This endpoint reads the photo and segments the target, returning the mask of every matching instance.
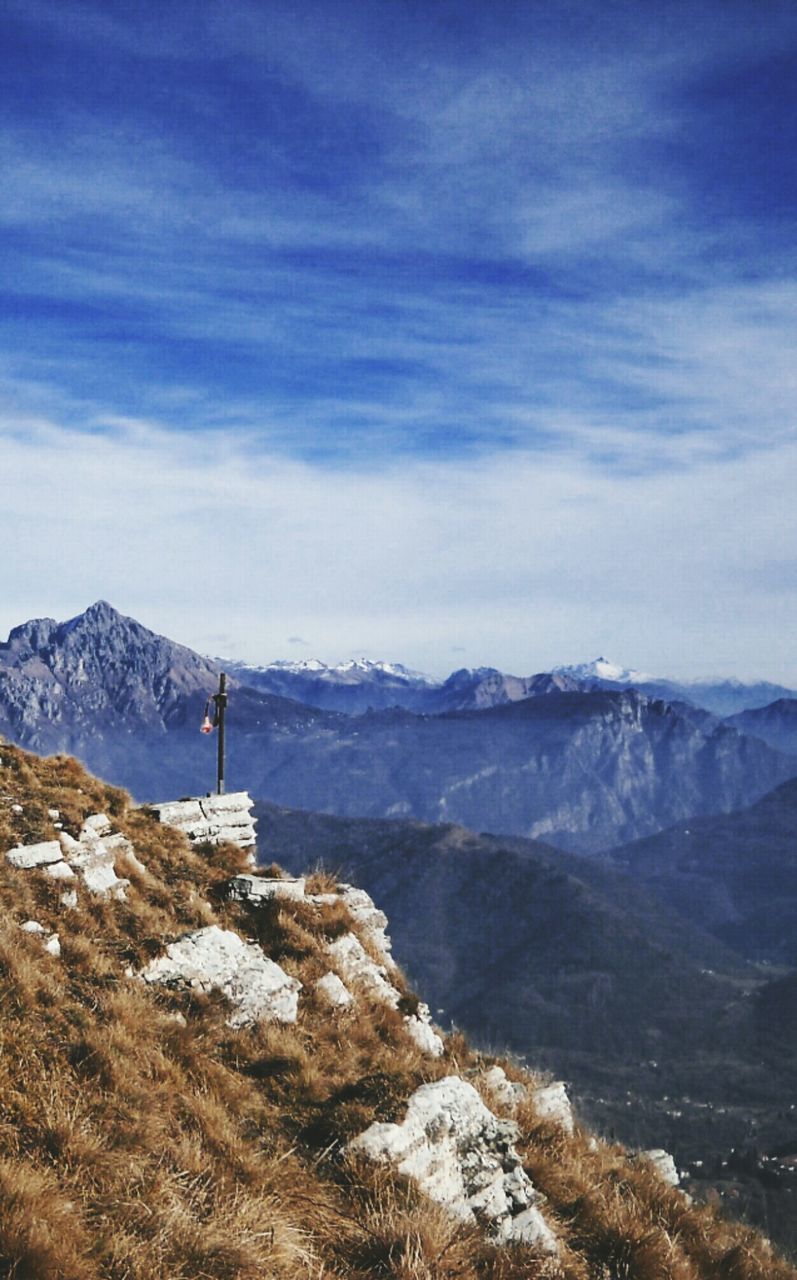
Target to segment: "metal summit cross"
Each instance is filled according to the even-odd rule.
[[[206,701],[205,714],[200,731],[204,733],[210,733],[214,728],[218,728],[217,753],[217,795],[223,795],[225,788],[225,715],[228,699],[226,688],[227,677],[225,673],[220,673],[219,680],[219,691]],[[212,723],[208,714],[209,706],[211,699],[215,705],[215,713]]]

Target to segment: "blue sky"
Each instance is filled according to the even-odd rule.
[[[13,547],[2,569],[1,622],[8,627],[31,615],[69,616],[99,596],[196,648],[262,660],[301,652],[332,660],[363,652],[439,671],[486,662],[523,673],[608,651],[622,662],[681,676],[716,670],[797,681],[795,535],[797,247],[797,11],[791,2],[480,3],[198,0],[4,0],[0,225],[4,287],[0,315],[0,461]]]

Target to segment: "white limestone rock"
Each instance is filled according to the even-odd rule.
[[[525,1172],[513,1144],[518,1132],[513,1121],[501,1121],[486,1107],[474,1087],[460,1078],[453,1076],[421,1086],[409,1099],[406,1116],[402,1124],[376,1123],[348,1144],[349,1153],[392,1165],[397,1172],[415,1181],[421,1191],[464,1222],[479,1221],[493,1239],[500,1243],[529,1243],[552,1255],[558,1252],[557,1240],[538,1208],[540,1200]]]
[[[240,1028],[265,1020],[289,1023],[296,1021],[300,983],[265,956],[259,946],[245,942],[235,933],[213,925],[188,934],[168,946],[164,955],[153,960],[140,974],[146,982],[205,992],[219,989],[229,1000],[234,1009],[227,1020],[229,1027]]]
[[[409,1035],[422,1052],[433,1057],[441,1057],[444,1052],[444,1044],[442,1038],[432,1027],[429,1007],[421,1001],[416,1014],[405,1016],[404,1023]]]
[[[133,847],[122,833],[113,833],[106,814],[89,815],[83,823],[77,840],[66,832],[59,833],[59,843],[65,863],[91,893],[97,896],[124,900],[129,881],[116,875],[115,858],[120,852],[130,856]],[[62,878],[69,878],[64,872],[58,872]]]
[[[110,847],[123,856],[129,867],[143,877],[148,877],[149,873],[147,868],[143,862],[139,859],[131,843],[124,837],[120,835],[111,837],[105,841],[106,848]],[[113,843],[118,839],[120,843],[117,846]]]
[[[354,997],[336,973],[329,971],[315,983],[316,991],[325,1001],[335,1009],[349,1008],[354,1002]]]
[[[571,1105],[564,1082],[557,1081],[536,1089],[532,1092],[532,1101],[538,1115],[558,1125],[568,1134],[572,1134],[574,1130],[574,1119]]]
[[[227,894],[232,900],[246,902],[253,907],[277,899],[298,900],[305,898],[305,877],[277,879],[258,876],[246,872],[231,879],[227,886]]]
[[[236,843],[241,848],[252,850],[256,844],[255,821],[251,814],[253,802],[246,791],[158,803],[146,806],[147,810],[161,823],[175,827],[183,832],[193,844],[208,843],[214,845],[226,842]],[[250,864],[255,865],[253,855]]]
[[[372,960],[356,936],[350,931],[328,945],[327,952],[333,964],[345,982],[368,993],[371,997],[394,1008],[398,1006],[401,996],[389,981],[386,968]]]
[[[332,905],[340,901],[340,895],[336,893],[322,893],[318,894],[306,894],[306,901],[314,905],[321,906],[327,906]]]
[[[60,880],[71,880],[75,878],[75,874],[71,866],[65,860],[48,864],[44,868],[45,874],[53,879]]]
[[[375,962],[367,953],[354,933],[346,933],[327,946],[327,954],[347,984],[365,993],[374,999],[392,1008],[398,1008],[402,995],[389,981],[387,968]],[[444,1052],[443,1040],[432,1028],[428,1006],[420,1003],[417,1014],[404,1016],[404,1024],[408,1033],[421,1051],[434,1057],[440,1057]]]
[[[27,870],[61,861],[62,857],[61,848],[58,841],[47,841],[25,846],[18,846],[6,852],[6,860],[13,867]]]
[[[386,915],[378,909],[366,891],[348,884],[341,884],[340,889],[340,896],[361,933],[374,947],[379,955],[383,964],[388,968],[397,968],[391,953],[392,943],[386,932],[388,921]]]
[[[58,934],[48,930],[39,922],[31,919],[23,923],[20,927],[22,931],[40,938],[45,951],[57,959],[61,954],[61,948]]]
[[[649,1162],[667,1185],[674,1187],[678,1187],[680,1183],[680,1175],[676,1167],[673,1156],[664,1149],[658,1148],[638,1152],[638,1158]]]
[[[105,814],[94,814],[87,817],[82,824],[81,834],[88,833],[93,833],[98,837],[110,836],[112,829],[111,824],[108,818]]]
[[[524,1085],[509,1080],[504,1070],[499,1065],[494,1065],[482,1074],[481,1080],[497,1104],[512,1113],[516,1111],[518,1104],[527,1097],[527,1091]]]
[[[68,909],[76,909],[78,905],[78,898],[76,890],[71,890],[62,894],[60,898],[61,905]]]

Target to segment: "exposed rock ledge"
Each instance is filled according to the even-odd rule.
[[[118,854],[133,857],[132,844],[120,833],[113,833],[109,819],[103,814],[93,814],[86,818],[76,839],[63,830],[59,831],[58,839],[25,846],[18,846],[6,852],[5,856],[8,863],[15,868],[26,870],[41,868],[50,878],[67,883],[61,901],[65,906],[77,906],[77,896],[74,886],[79,880],[92,895],[123,900],[130,881],[116,876],[115,861]]]
[[[397,967],[391,955],[391,941],[386,931],[387,919],[365,891],[348,884],[341,884],[337,893],[306,894],[304,877],[271,878],[245,873],[234,877],[227,885],[227,896],[256,910],[276,901],[305,901],[320,908],[339,901],[345,905],[366,942],[380,958],[381,964],[374,960],[354,933],[348,932],[328,945],[330,963],[337,972],[322,980],[320,993],[334,1009],[345,1009],[353,1003],[349,987],[393,1008],[399,1008],[402,996],[390,979]],[[404,1023],[408,1034],[422,1052],[434,1058],[444,1054],[443,1040],[432,1027],[429,1007],[419,1002],[416,1012],[404,1015]]]
[[[209,992],[216,989],[228,998],[233,1008],[227,1024],[235,1029],[262,1021],[296,1022],[299,993],[302,983],[290,976],[275,962],[267,958],[259,946],[242,940],[236,933],[213,925],[185,935],[168,946],[164,955],[151,961],[140,975],[145,981],[186,990]]]
[[[497,1243],[528,1243],[551,1255],[558,1252],[557,1240],[538,1207],[541,1199],[526,1174],[513,1144],[518,1130],[511,1120],[498,1120],[482,1101],[474,1087],[459,1077],[452,1076],[421,1086],[409,1099],[406,1117],[401,1124],[375,1123],[348,1145],[348,1152],[390,1165],[417,1184],[421,1191],[461,1220],[480,1222]]]
[[[255,820],[251,815],[253,802],[247,792],[235,792],[226,794],[184,799],[147,805],[143,807],[163,824],[175,827],[184,833],[192,844],[206,844],[215,845],[228,842],[236,844],[245,849],[253,849],[256,843]]]

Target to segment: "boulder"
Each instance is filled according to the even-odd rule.
[[[365,950],[355,934],[348,932],[328,945],[327,952],[332,962],[345,982],[366,992],[373,998],[394,1008],[398,1006],[401,996],[389,981],[386,968],[376,963]]]
[[[680,1186],[680,1175],[676,1167],[673,1156],[664,1149],[658,1148],[638,1152],[638,1158],[651,1164],[664,1182],[673,1187]]]
[[[539,1117],[549,1120],[558,1125],[568,1134],[572,1134],[574,1129],[574,1121],[571,1104],[563,1081],[557,1081],[536,1089],[532,1092],[532,1102]]]
[[[6,859],[13,867],[26,870],[54,863],[62,860],[62,852],[58,841],[47,841],[25,846],[18,846],[6,852]]]
[[[494,1065],[482,1074],[481,1079],[492,1097],[499,1106],[513,1113],[516,1111],[518,1103],[522,1101],[528,1096],[525,1086],[509,1080],[504,1070],[499,1065]]]
[[[339,1009],[350,1007],[354,1002],[354,998],[349,990],[337,975],[330,971],[315,983],[316,990],[323,999],[334,1008]]]
[[[558,1252],[557,1240],[538,1207],[540,1199],[524,1171],[514,1145],[518,1130],[512,1121],[499,1120],[485,1105],[474,1087],[455,1075],[420,1087],[409,1099],[406,1116],[401,1124],[377,1122],[348,1144],[349,1153],[387,1164],[415,1182],[423,1193],[464,1222],[478,1221],[496,1243],[531,1243],[550,1255]]]
[[[105,815],[90,815],[83,823],[78,841],[64,831],[58,836],[64,860],[92,894],[101,897],[110,897],[123,901],[130,881],[116,876],[115,863],[116,855],[121,852],[128,853],[133,852],[130,843],[121,833],[112,834],[110,823]]]
[[[421,1001],[416,1014],[405,1016],[404,1021],[408,1033],[417,1046],[426,1054],[433,1057],[441,1057],[444,1052],[444,1044],[442,1038],[432,1027],[429,1007]]]
[[[227,1021],[229,1026],[237,1028],[263,1021],[296,1022],[299,993],[302,984],[265,956],[260,946],[243,941],[238,934],[213,925],[185,935],[168,946],[164,955],[150,962],[140,975],[145,981],[179,989],[206,992],[217,990],[223,993],[233,1006]]]
[[[376,907],[373,901],[366,891],[348,884],[341,884],[340,889],[340,896],[361,933],[371,944],[379,955],[383,964],[389,968],[395,968],[396,964],[391,954],[392,943],[386,932],[388,921],[386,915]]]
[[[235,792],[221,795],[213,795],[159,803],[146,806],[147,811],[161,823],[175,827],[182,831],[193,844],[207,843],[213,845],[229,842],[234,843],[245,849],[253,849],[256,843],[255,820],[251,815],[253,803],[247,792]]]
[[[245,873],[232,878],[227,885],[227,896],[233,900],[245,902],[252,906],[278,899],[301,900],[305,895],[305,881],[304,877],[278,879],[263,877]]]

